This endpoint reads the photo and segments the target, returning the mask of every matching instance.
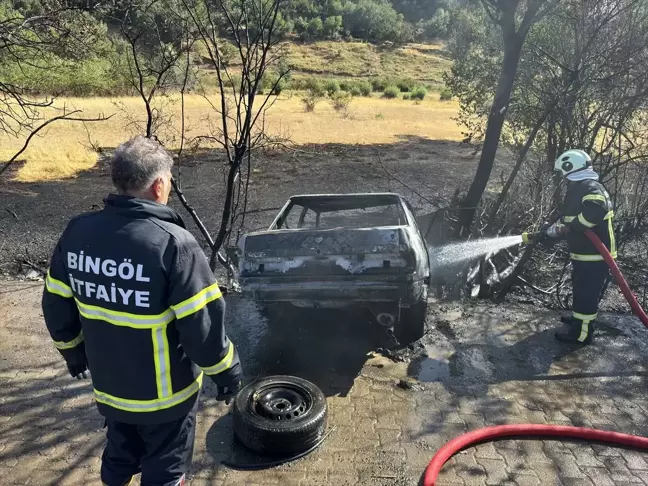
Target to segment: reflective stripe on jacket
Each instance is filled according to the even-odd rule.
[[[141,199],[110,195],[102,211],[81,215],[70,222],[56,246],[46,279],[43,297],[43,314],[54,344],[64,357],[84,341],[98,407],[103,415],[112,419],[135,424],[161,423],[177,419],[189,411],[197,398],[204,374],[213,375],[227,370],[238,362],[237,351],[224,332],[224,300],[203,253],[193,236],[186,230],[180,216],[171,208]]]
[[[564,204],[562,221],[569,226],[571,231],[566,235],[571,259],[579,261],[601,261],[604,259],[584,234],[584,230],[592,230],[601,240],[610,251],[613,257],[617,258],[617,252],[613,224],[614,213],[611,198],[607,191],[601,183],[595,180],[588,179],[576,182],[569,182]]]

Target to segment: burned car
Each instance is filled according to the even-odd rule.
[[[421,337],[424,333],[430,272],[428,251],[409,203],[397,194],[379,193],[373,194],[319,195],[291,196],[268,230],[244,235],[237,250],[241,290],[260,304],[270,321],[283,313],[287,306],[306,308],[334,308],[361,307],[371,312],[378,323],[401,343],[408,343]]]

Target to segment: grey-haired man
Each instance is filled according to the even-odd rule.
[[[46,325],[72,376],[80,378],[91,372],[95,398],[99,411],[106,419],[108,442],[102,458],[101,479],[106,486],[128,485],[135,474],[142,472],[141,485],[174,486],[183,484],[192,458],[195,430],[196,405],[204,374],[217,384],[219,399],[226,399],[239,390],[242,373],[236,349],[224,331],[224,300],[204,254],[176,211],[167,206],[171,185],[172,158],[157,141],[143,137],[136,137],[117,148],[111,163],[112,179],[117,191],[106,198],[104,210],[78,216],[69,223],[55,249],[47,276],[42,305]]]

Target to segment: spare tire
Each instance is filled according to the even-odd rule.
[[[244,387],[236,396],[233,406],[233,422],[235,435],[247,448],[264,454],[279,455],[299,454],[313,448],[324,436],[327,420],[327,404],[325,396],[318,387],[306,380],[292,376],[272,376],[257,380]]]

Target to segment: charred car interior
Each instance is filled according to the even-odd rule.
[[[289,307],[310,308],[344,308],[353,307],[366,309],[394,343],[404,344],[420,338],[424,332],[430,271],[427,247],[416,222],[411,206],[398,194],[383,193],[379,194],[315,195],[292,196],[267,230],[245,235],[240,242],[238,253],[239,276],[242,291],[260,304],[271,326]]]

